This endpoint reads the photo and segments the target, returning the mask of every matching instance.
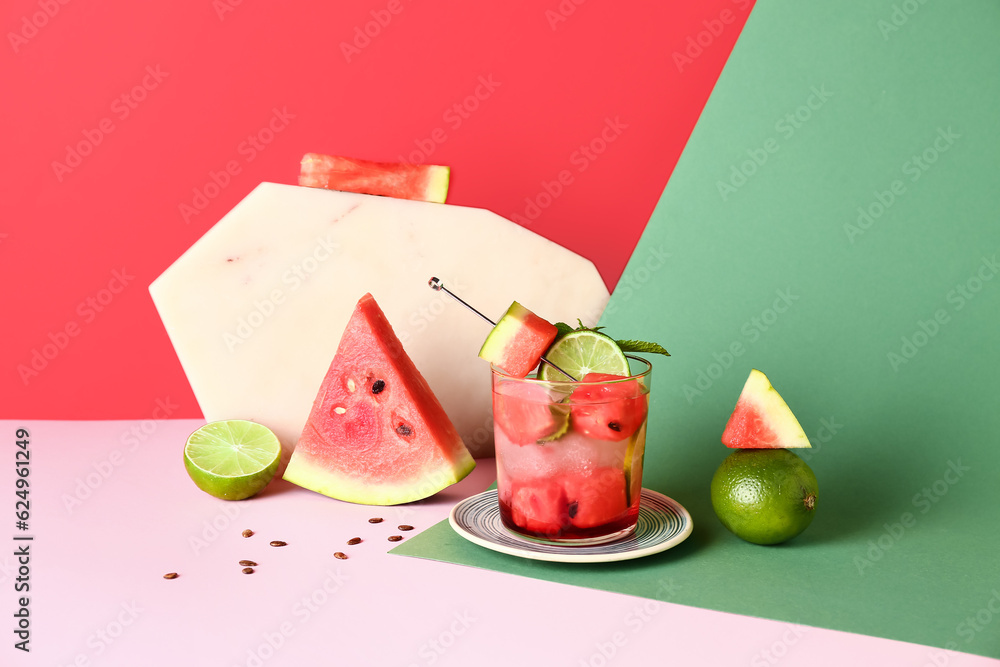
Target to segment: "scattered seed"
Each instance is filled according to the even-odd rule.
[[[246,529],[242,531],[242,535],[244,538],[248,538],[255,534],[254,533],[251,529]]]
[[[334,557],[338,559],[344,560],[348,559],[348,556],[344,553],[339,551],[334,553]]]
[[[384,380],[378,379],[373,384],[371,390],[372,393],[377,395],[383,391],[385,387],[385,383]]]
[[[347,541],[347,545],[353,546],[358,544],[362,542],[362,539],[359,537],[354,537]]]
[[[412,435],[412,428],[408,425],[404,423],[400,423],[395,429],[397,433],[403,436],[408,436]]]
[[[164,574],[163,577],[165,579],[174,579],[178,577],[178,573],[174,572],[169,572],[171,573]]]
[[[397,528],[402,531],[409,531],[414,529],[414,527],[410,525],[405,524],[397,526],[399,527]]]
[[[282,547],[287,545],[287,543],[283,541],[279,541],[275,540],[277,541],[272,541],[268,544],[273,547]]]
[[[392,542],[400,541],[404,538],[400,535],[393,535],[388,537],[388,540]]]
[[[240,559],[239,564],[243,566],[256,566],[259,565],[255,562],[251,560],[241,560]]]
[[[242,573],[247,574],[251,574],[255,572],[255,570],[251,567],[247,567],[243,568]]]
[[[380,517],[369,518],[368,522],[374,524],[381,523],[384,519]]]

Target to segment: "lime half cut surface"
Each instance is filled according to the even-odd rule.
[[[204,425],[189,436],[185,445],[184,459],[187,472],[198,487],[213,496],[228,500],[239,500],[251,497],[263,489],[275,475],[281,459],[281,446],[273,431],[257,423],[243,420],[224,420]]]
[[[588,330],[570,332],[560,338],[550,347],[545,356],[549,361],[579,380],[589,373],[602,373],[626,376],[630,375],[628,360],[615,341],[602,333]],[[543,361],[539,371],[539,379],[555,382],[570,380],[565,375]]]

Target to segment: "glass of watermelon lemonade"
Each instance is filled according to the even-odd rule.
[[[499,507],[502,524],[518,536],[545,543],[564,545],[595,545],[620,539],[634,532],[638,518],[652,365],[643,358],[628,356],[630,377],[603,375],[596,381],[547,381],[531,377],[519,378],[506,375],[494,366],[492,370],[493,407]]]

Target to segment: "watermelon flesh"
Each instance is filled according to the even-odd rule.
[[[577,385],[571,396],[573,429],[583,434],[600,440],[617,441],[631,437],[646,420],[648,394],[643,393],[637,379],[618,382],[623,376],[599,373],[589,373],[582,378],[583,383],[607,383],[593,386],[585,384]]]
[[[478,355],[509,376],[523,378],[537,366],[542,356],[559,333],[556,327],[515,301],[488,335]]]
[[[722,436],[722,443],[731,448],[749,449],[796,448],[810,448],[811,445],[801,426],[786,403],[774,388],[764,373],[753,368],[748,378]]]
[[[435,165],[416,165],[404,163],[383,163],[340,156],[334,156],[315,153],[308,153],[301,159],[299,185],[303,186],[439,203],[445,203],[450,177],[450,167]]]
[[[367,293],[357,304],[315,400],[312,411],[286,468],[283,479],[328,496],[353,503],[376,505],[393,505],[423,499],[464,478],[476,465],[435,395],[406,352],[372,295]]]
[[[493,399],[494,408],[493,413],[497,428],[501,429],[512,444],[521,445],[548,441],[560,437],[568,430],[570,413],[569,406],[556,402],[550,394],[545,386],[498,380],[495,376]]]

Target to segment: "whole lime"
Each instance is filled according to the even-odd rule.
[[[787,449],[739,449],[725,459],[714,474],[711,484],[711,500],[715,513],[726,528],[739,537],[754,544],[771,545],[787,541],[803,532],[813,520],[818,500],[818,485],[815,475],[805,461]]]

